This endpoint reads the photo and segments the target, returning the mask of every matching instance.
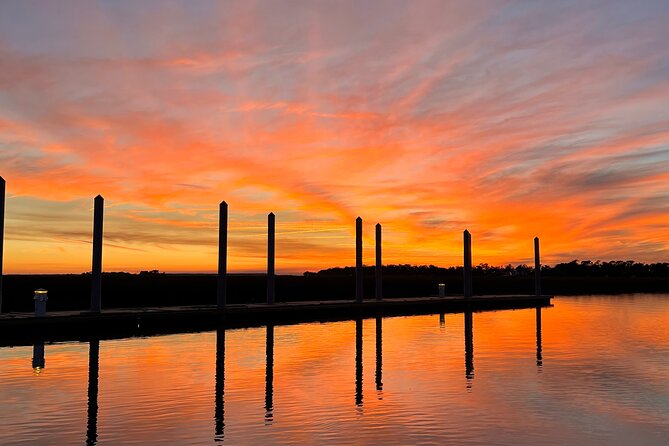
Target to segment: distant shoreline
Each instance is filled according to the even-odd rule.
[[[116,308],[215,304],[217,278],[216,274],[171,274],[157,273],[141,274],[119,273],[104,273],[102,281],[102,304],[104,308]],[[89,308],[91,276],[87,274],[41,274],[37,275],[4,275],[2,312],[33,311],[33,291],[38,288],[47,289],[49,294],[48,310],[85,310]],[[627,277],[547,276],[542,278],[542,292],[553,295],[581,295],[647,293],[669,293],[669,277]],[[276,301],[291,301],[352,299],[355,291],[355,280],[353,275],[343,274],[301,275],[276,275]],[[456,274],[393,275],[385,274],[383,280],[384,298],[419,297],[437,295],[439,283],[446,283],[446,294],[456,295],[463,292],[463,276]],[[473,279],[474,294],[534,294],[534,280],[531,275],[517,276],[495,276],[475,275]],[[264,274],[242,274],[228,274],[228,303],[264,303],[266,296],[266,280]],[[374,298],[374,279],[373,270],[365,270],[365,298]]]

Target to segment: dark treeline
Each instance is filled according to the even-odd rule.
[[[542,276],[551,277],[669,277],[669,263],[654,263],[650,264],[635,262],[630,260],[624,261],[617,260],[605,262],[588,260],[584,261],[574,260],[566,263],[560,263],[553,266],[541,265]],[[391,276],[451,276],[462,273],[463,267],[439,267],[432,265],[418,265],[401,264],[397,265],[383,265],[383,274]],[[482,263],[473,267],[473,274],[479,276],[526,276],[534,274],[534,267],[523,264],[515,266],[509,264],[502,266],[493,266],[486,263]],[[314,272],[305,272],[304,276],[354,276],[356,267],[336,267]],[[364,275],[374,274],[374,266],[364,266]]]
[[[556,295],[615,294],[646,292],[669,293],[669,263],[646,264],[629,261],[596,262],[586,261],[573,261],[552,266],[542,266],[542,292]],[[116,308],[185,305],[215,305],[217,276],[213,274],[168,274],[155,270],[137,273],[111,272],[102,274],[102,308]],[[34,307],[33,290],[44,287],[49,293],[48,310],[87,310],[90,303],[91,273],[55,275],[8,275],[4,277],[3,296],[3,311],[31,311]],[[460,295],[463,291],[463,278],[462,267],[449,267],[402,265],[385,265],[383,269],[383,294],[385,298],[415,297],[437,295],[439,283],[444,283],[448,295]],[[355,267],[345,267],[305,273],[301,275],[277,275],[276,280],[276,301],[309,301],[353,298],[355,290]],[[526,265],[491,266],[481,263],[473,269],[473,290],[475,295],[490,294],[534,294],[533,268]],[[228,279],[228,303],[235,304],[266,301],[266,278],[264,274],[229,274]],[[374,298],[374,266],[366,266],[364,270],[364,298]]]

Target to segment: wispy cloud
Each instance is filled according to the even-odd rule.
[[[552,3],[512,0],[495,2],[330,2],[297,4],[218,2],[139,4],[132,2],[66,4],[33,6],[28,2],[4,2],[0,7],[0,171],[9,183],[6,270],[88,270],[88,245],[76,242],[90,238],[90,199],[100,192],[107,200],[108,269],[214,270],[218,203],[225,199],[231,208],[231,268],[263,269],[265,215],[274,210],[280,225],[279,269],[297,271],[352,262],[353,218],[363,215],[368,235],[377,221],[384,223],[387,260],[448,264],[458,263],[462,229],[473,230],[476,261],[503,263],[527,260],[533,235],[541,236],[546,262],[585,258],[630,258],[649,261],[665,260],[669,249],[667,197],[669,193],[669,47],[669,6],[663,1],[570,1]]]

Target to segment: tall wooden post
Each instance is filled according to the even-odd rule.
[[[0,314],[2,311],[2,301],[3,263],[4,241],[4,229],[5,207],[5,201],[6,183],[4,178],[0,177]]]
[[[463,234],[464,254],[464,265],[463,269],[464,273],[464,297],[467,298],[472,297],[472,264],[471,241],[471,236],[468,230],[465,230]]]
[[[103,224],[104,198],[99,194],[94,200],[94,215],[93,238],[92,273],[91,299],[90,310],[92,312],[99,313],[101,310],[101,286],[102,264]]]
[[[219,207],[219,236],[218,259],[218,275],[217,298],[217,306],[220,310],[225,307],[227,298],[227,238],[228,216],[228,206],[226,202],[222,201]]]
[[[356,291],[356,302],[361,303],[363,300],[363,262],[362,257],[363,259],[362,248],[363,250],[362,241],[362,221],[361,217],[357,217],[356,222]]]
[[[534,241],[534,245],[535,267],[535,294],[537,297],[541,296],[541,268],[540,257],[539,242],[539,238],[535,236]]]
[[[376,228],[376,255],[375,278],[375,298],[378,300],[382,299],[382,227],[380,223],[377,223]]]
[[[273,212],[268,215],[268,234],[267,267],[267,304],[274,304],[275,300],[275,216]]]

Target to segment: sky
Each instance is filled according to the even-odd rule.
[[[91,270],[92,202],[97,193],[105,197],[104,270],[113,271],[215,272],[217,266],[218,204],[224,199],[230,206],[228,267],[232,273],[265,270],[268,212],[277,214],[277,273],[294,273],[355,264],[355,217],[364,218],[365,264],[374,264],[374,224],[383,224],[384,263],[461,265],[463,229],[472,232],[473,264],[532,263],[532,237],[540,236],[543,264],[574,260],[669,261],[669,32],[669,1],[592,1],[325,1],[321,2],[13,1],[0,2],[0,174],[7,182],[4,272],[9,273],[77,273]]]

